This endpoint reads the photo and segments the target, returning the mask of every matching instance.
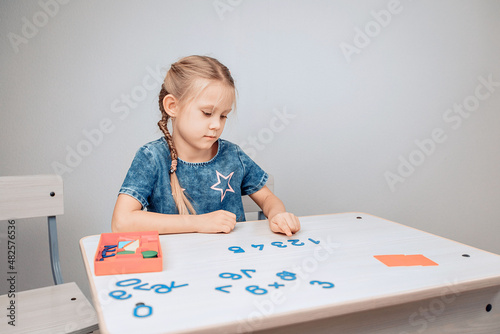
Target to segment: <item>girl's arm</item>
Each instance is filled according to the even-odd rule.
[[[267,186],[265,186],[258,191],[250,195],[249,195],[256,204],[261,208],[268,220],[271,231],[285,234],[289,236],[300,230],[300,221],[294,214],[286,212],[283,202],[278,197],[273,194]]]
[[[157,231],[161,234],[194,232],[207,233],[229,233],[234,229],[236,222],[236,215],[230,212],[222,210],[200,215],[161,214],[142,210],[142,205],[134,198],[125,194],[119,194],[112,217],[112,232],[118,232],[141,231]]]

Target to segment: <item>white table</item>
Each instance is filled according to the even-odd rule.
[[[231,234],[184,234],[160,236],[164,259],[162,272],[105,276],[94,276],[93,259],[100,236],[83,237],[80,244],[102,333],[236,333],[240,332],[285,333],[344,333],[500,333],[500,256],[373,216],[361,213],[341,214],[301,217],[302,230],[292,237],[270,233],[266,221],[239,223]],[[438,264],[429,266],[387,266],[373,256],[394,254],[422,255]],[[157,291],[147,289],[159,284],[169,287]],[[229,247],[241,247],[245,252],[232,252]],[[112,298],[109,293],[127,299]],[[289,239],[299,239],[294,246]]]

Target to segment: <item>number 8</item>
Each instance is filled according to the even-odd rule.
[[[242,276],[238,274],[231,273],[225,272],[227,273],[221,273],[219,276],[219,277],[224,278],[229,278],[235,280],[241,279],[242,277]]]
[[[267,293],[267,290],[259,287],[260,286],[255,285],[251,285],[247,287],[246,286],[246,290],[254,294],[258,295],[262,295]]]

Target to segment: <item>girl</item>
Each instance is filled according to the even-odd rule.
[[[283,204],[265,185],[268,175],[236,145],[220,138],[228,115],[235,105],[235,86],[229,70],[214,58],[199,56],[188,56],[172,64],[166,76],[159,95],[159,106],[163,118],[157,123],[165,136],[145,145],[138,150],[119,192],[112,219],[112,232],[156,230],[161,234],[190,232],[213,233],[228,233],[234,229],[236,222],[245,220],[241,196],[248,195],[257,203],[267,217],[271,231],[290,236],[300,229],[300,222],[296,216],[286,211]],[[172,134],[168,128],[169,118],[172,122]]]

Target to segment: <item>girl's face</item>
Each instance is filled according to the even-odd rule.
[[[173,139],[181,159],[192,162],[205,161],[211,159],[216,152],[217,147],[214,145],[223,132],[227,117],[232,108],[234,95],[233,89],[219,82],[214,82],[205,87],[197,97],[192,101],[181,109],[173,120]]]

